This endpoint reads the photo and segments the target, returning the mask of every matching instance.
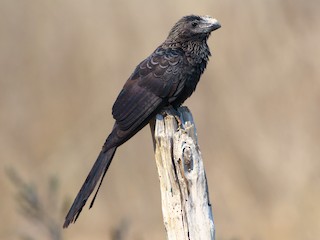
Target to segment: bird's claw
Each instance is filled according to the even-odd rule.
[[[177,131],[180,131],[178,130],[183,129],[183,125],[180,114],[178,110],[172,106],[171,106],[164,108],[161,113],[164,117],[170,115],[174,116],[174,117],[176,121],[178,126],[177,127]]]

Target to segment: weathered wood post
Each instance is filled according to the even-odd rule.
[[[162,203],[163,218],[167,234],[167,240],[215,240],[215,229],[209,196],[206,176],[202,159],[198,144],[196,129],[191,112],[185,106],[178,109],[179,117],[172,109],[168,109],[164,115],[158,114],[155,119],[150,124],[152,134],[154,142],[154,149],[160,184]]]

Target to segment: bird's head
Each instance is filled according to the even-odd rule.
[[[201,40],[206,40],[209,36],[211,32],[221,27],[220,23],[215,19],[209,16],[188,15],[181,18],[173,27],[170,31],[168,36],[167,41],[173,42],[178,41]]]

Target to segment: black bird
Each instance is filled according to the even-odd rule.
[[[211,32],[221,27],[218,21],[208,16],[202,16],[190,15],[182,18],[174,25],[165,41],[148,57],[139,64],[127,81],[117,98],[113,106],[112,111],[115,123],[112,131],[106,140],[98,157],[73,203],[66,217],[63,227],[66,228],[71,223],[76,221],[90,195],[91,195],[99,180],[101,181],[91,203],[90,206],[91,209],[105,175],[112,160],[117,148],[133,136],[146,125],[157,114],[165,107],[170,105],[177,108],[192,94],[196,87],[201,75],[204,71],[211,54],[207,44],[207,40]]]

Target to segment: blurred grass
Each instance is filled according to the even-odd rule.
[[[24,217],[30,226],[34,226],[36,230],[33,231],[29,229],[19,229],[17,232],[21,239],[31,240],[47,238],[53,240],[62,240],[62,230],[59,222],[62,213],[60,207],[62,201],[58,197],[58,180],[54,177],[49,177],[48,183],[47,183],[45,196],[41,196],[39,193],[37,184],[27,182],[19,176],[15,169],[9,168],[6,171],[8,177],[11,181],[17,192],[15,195],[18,212]]]
[[[61,185],[60,199],[74,197],[94,161],[105,138],[112,126],[111,107],[121,87],[136,65],[162,42],[175,21],[184,15],[191,13],[212,15],[221,22],[222,28],[215,32],[209,41],[213,56],[195,94],[186,103],[192,111],[196,121],[202,153],[205,161],[217,230],[217,239],[316,239],[320,237],[320,195],[319,182],[320,130],[319,126],[320,76],[319,62],[320,56],[320,1],[284,0],[192,2],[188,1],[91,1],[78,0],[62,1],[32,1],[0,0],[0,121],[1,133],[0,137],[1,167],[11,166],[21,172],[21,176],[46,187],[48,176],[57,176]],[[106,238],[125,221],[131,222],[125,236],[130,239],[165,239],[161,216],[160,195],[149,130],[146,128],[118,151],[94,208],[90,211],[84,210],[76,225],[63,232],[65,239]],[[17,239],[17,231],[29,227],[17,212],[13,201],[14,191],[5,174],[0,174],[0,187],[4,190],[0,210],[1,219],[0,230],[0,239]]]

